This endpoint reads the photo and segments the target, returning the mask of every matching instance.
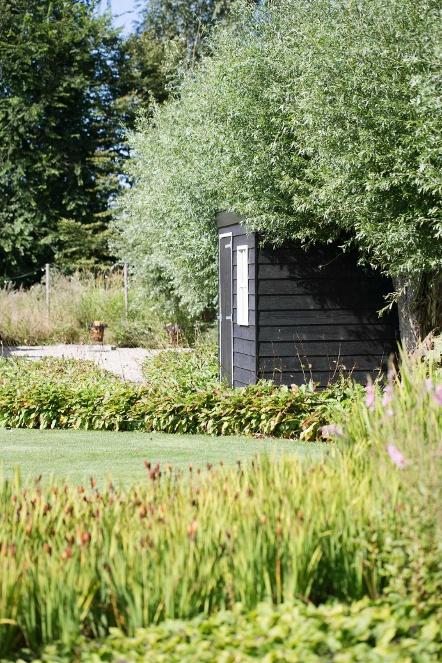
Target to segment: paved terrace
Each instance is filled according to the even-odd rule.
[[[143,382],[142,365],[145,359],[156,354],[160,351],[140,348],[118,348],[108,345],[91,345],[59,344],[44,346],[18,346],[12,347],[0,345],[0,356],[12,358],[23,357],[32,360],[37,360],[47,357],[65,358],[92,361],[100,367],[116,374],[124,380],[136,382]]]

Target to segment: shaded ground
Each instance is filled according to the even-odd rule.
[[[159,352],[158,350],[154,350],[139,348],[114,348],[108,345],[89,345],[59,344],[44,346],[25,346],[9,347],[5,346],[0,349],[0,356],[11,357],[24,357],[29,359],[36,360],[46,357],[51,357],[88,360],[92,361],[100,367],[116,374],[124,380],[139,382],[143,382],[142,365],[145,359]]]
[[[221,460],[226,464],[233,464],[239,460],[244,461],[251,460],[256,454],[267,453],[272,456],[287,453],[295,453],[307,458],[319,457],[326,449],[325,445],[285,440],[256,439],[241,437],[214,437],[199,435],[171,435],[159,433],[78,431],[62,430],[47,431],[14,429],[10,430],[0,429],[0,463],[3,475],[11,476],[18,467],[23,477],[43,475],[43,479],[49,479],[51,475],[61,478],[67,477],[76,482],[88,481],[92,475],[101,481],[111,474],[115,483],[146,478],[144,460],[162,464],[170,464],[175,468],[185,469],[191,464],[195,467],[205,467],[207,463],[218,464]]]

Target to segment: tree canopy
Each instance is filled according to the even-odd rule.
[[[47,260],[63,268],[94,267],[112,260],[108,246],[109,234],[108,227],[114,201],[125,181],[123,162],[129,154],[124,132],[133,125],[136,107],[149,110],[152,100],[164,103],[181,73],[202,55],[204,38],[215,23],[226,20],[233,0],[198,0],[192,1],[146,0],[141,20],[136,32],[125,38],[112,28],[110,13],[100,14],[97,0],[4,0],[0,12],[0,191],[2,202],[0,210],[0,277],[11,278],[23,273],[34,272]]]
[[[33,269],[64,252],[66,234],[69,248],[79,233],[83,237],[87,230],[92,238],[105,231],[110,217],[109,202],[119,192],[123,158],[127,152],[123,137],[123,126],[128,110],[123,74],[126,58],[120,37],[111,25],[109,16],[99,16],[95,10],[95,2],[87,0],[3,0],[0,12],[0,255],[1,275],[10,277]],[[88,265],[108,256],[107,242],[96,243],[93,248],[87,241],[81,249]]]
[[[236,0],[144,0],[142,6],[141,19],[134,34],[128,37],[128,50],[130,54],[132,79],[134,88],[142,102],[144,108],[148,107],[153,99],[160,103],[167,99],[171,90],[176,88],[184,71],[195,63],[204,53],[207,43],[207,38],[214,26],[227,23]]]
[[[133,154],[130,167],[136,185],[125,194],[117,224],[120,235],[120,250],[141,276],[161,273],[167,286],[172,288],[191,311],[198,312],[213,304],[216,297],[216,212],[226,208],[243,216],[248,227],[276,244],[293,237],[304,243],[338,241],[344,247],[357,246],[361,259],[394,276],[422,276],[442,271],[442,223],[440,213],[441,176],[440,157],[441,111],[440,98],[440,28],[438,0],[360,0],[356,3],[345,0],[278,0],[253,6],[241,4],[231,25],[216,30],[207,48],[211,51],[183,79],[177,97],[155,111],[152,119],[141,116],[131,139]]]

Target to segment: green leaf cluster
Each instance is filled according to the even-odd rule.
[[[210,384],[204,388],[195,390],[195,385],[185,369],[179,373],[144,387],[122,382],[93,367],[87,362],[44,360],[35,365],[24,361],[0,360],[0,426],[11,428],[65,428],[103,430],[140,430],[170,433],[205,433],[215,435],[250,434],[313,440],[321,436],[320,429],[352,401],[358,392],[349,385],[337,385],[318,392],[309,386],[293,389],[275,387],[272,383],[263,383],[240,390]]]
[[[130,62],[130,86],[137,99],[137,103],[146,111],[154,102],[163,103],[177,87],[183,75],[207,50],[208,43],[207,38],[215,26],[226,24],[235,5],[233,0],[157,0],[150,0],[142,4],[141,18],[135,32],[128,37],[125,45]],[[133,127],[133,116],[127,126]]]
[[[209,618],[201,617],[188,621],[169,621],[157,626],[138,630],[134,637],[129,638],[117,628],[103,641],[79,640],[75,648],[78,663],[107,661],[111,663],[126,660],[136,663],[150,662],[191,663],[217,663],[224,660],[244,663],[256,660],[292,663],[322,663],[329,660],[338,663],[437,663],[442,655],[439,621],[442,617],[439,611],[428,617],[416,615],[411,604],[405,600],[396,603],[362,601],[349,605],[335,604],[316,607],[299,602],[273,606],[263,603],[250,613],[238,606],[232,611],[223,611]],[[71,654],[63,652],[64,647],[49,646],[38,659],[38,663],[67,663]]]
[[[194,347],[190,352],[186,349],[179,351],[173,349],[162,351],[146,359],[143,365],[143,374],[145,383],[152,388],[171,393],[175,391],[186,392],[197,390],[206,389],[211,386],[215,386],[219,379],[219,357],[217,344],[210,334],[204,336],[198,336]]]

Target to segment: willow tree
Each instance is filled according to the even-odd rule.
[[[141,274],[157,269],[186,305],[197,311],[213,303],[216,291],[216,248],[215,211],[227,208],[244,216],[247,226],[275,244],[294,238],[304,244],[339,241],[343,248],[356,247],[362,260],[393,277],[403,295],[414,294],[414,307],[409,316],[421,333],[441,325],[437,291],[442,269],[442,229],[440,213],[441,177],[439,143],[441,118],[438,91],[440,80],[440,27],[437,0],[361,0],[357,3],[333,0],[282,0],[253,7],[239,6],[233,25],[217,31],[210,43],[210,54],[184,79],[177,98],[155,113],[152,121],[141,120],[133,139],[135,186],[126,198],[119,224],[124,252]]]

